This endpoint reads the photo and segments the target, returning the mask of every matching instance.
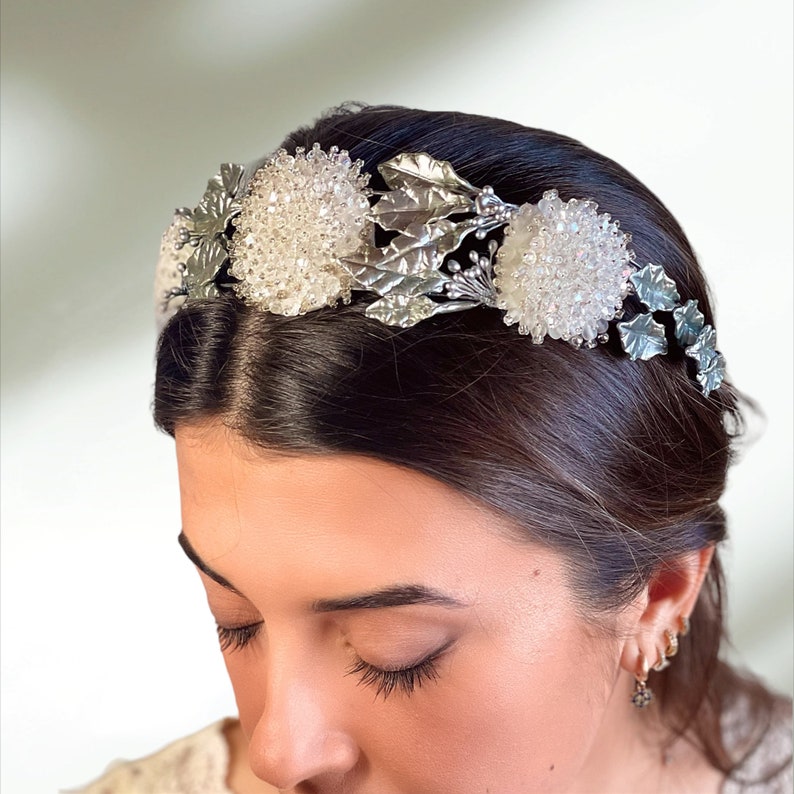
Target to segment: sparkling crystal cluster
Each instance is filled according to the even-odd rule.
[[[541,343],[545,336],[590,345],[607,330],[609,321],[616,316],[628,291],[628,278],[634,271],[631,252],[627,246],[630,239],[607,214],[598,214],[596,203],[589,201],[561,201],[556,191],[549,190],[537,205],[525,204],[514,215],[505,231],[505,240],[497,253],[494,269],[498,307],[505,311],[504,322],[509,325],[518,323],[520,334],[531,334],[533,342]]]
[[[340,258],[355,253],[369,232],[367,186],[368,174],[361,174],[361,161],[352,162],[346,151],[332,147],[327,154],[317,144],[307,152],[299,147],[294,156],[282,150],[256,172],[241,203],[241,211],[234,221],[235,228],[230,247],[230,274],[240,281],[233,286],[241,298],[275,314],[292,316],[335,304],[339,298],[349,301],[353,279],[339,263]]]

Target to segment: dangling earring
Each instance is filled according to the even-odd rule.
[[[653,698],[652,690],[648,688],[646,684],[649,672],[648,663],[643,653],[639,653],[640,666],[639,672],[635,674],[635,685],[631,700],[632,704],[637,708],[642,709],[646,707],[652,702]]]

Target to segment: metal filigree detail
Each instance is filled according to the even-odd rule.
[[[672,311],[680,299],[675,282],[666,275],[663,268],[649,263],[643,268],[630,276],[630,280],[639,298],[650,311]]]
[[[657,355],[667,353],[668,345],[665,335],[664,326],[654,321],[653,316],[647,312],[635,316],[632,320],[618,323],[618,328],[623,348],[632,360],[642,359],[647,360]]]

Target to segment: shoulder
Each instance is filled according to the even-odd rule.
[[[739,763],[723,786],[720,794],[787,794],[792,791],[793,776],[792,761],[792,700],[780,697],[775,699],[771,709],[769,723],[760,740],[750,750],[743,753]],[[730,740],[731,734],[743,723],[747,716],[747,704],[739,700],[731,710],[726,726],[726,739]]]
[[[151,755],[135,760],[114,762],[100,778],[83,788],[72,790],[62,794],[231,794],[226,784],[229,761],[229,750],[224,731],[229,720],[221,720],[193,734],[175,741]]]

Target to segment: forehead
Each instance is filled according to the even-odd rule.
[[[464,518],[471,525],[485,524],[493,517],[471,499],[429,477],[385,462],[352,455],[291,456],[259,450],[225,427],[214,425],[197,429],[178,429],[176,445],[183,505],[191,529],[200,533],[204,550],[211,544],[213,556],[221,551],[230,536],[240,540],[260,538],[268,543],[309,541],[322,545],[327,538],[338,553],[347,541],[363,544],[373,539],[398,545],[399,539],[441,543]]]
[[[353,455],[297,456],[273,454],[250,446],[236,434],[219,425],[177,429],[176,440],[184,530],[199,555],[244,590],[248,585],[283,592],[303,585],[309,598],[399,582],[416,580],[454,590],[488,587],[488,579],[526,581],[542,559],[548,564],[548,552],[530,544],[516,542],[502,519],[474,500],[428,476],[381,461]]]

